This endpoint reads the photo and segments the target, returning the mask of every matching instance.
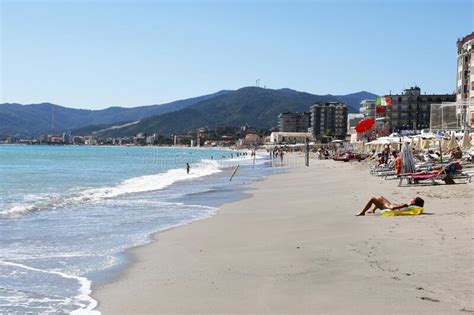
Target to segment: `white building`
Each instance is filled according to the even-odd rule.
[[[365,117],[376,118],[376,101],[374,100],[362,100],[360,103],[360,113],[364,115]]]
[[[300,144],[305,143],[305,140],[309,141],[308,142],[312,141],[312,135],[311,133],[299,132],[272,132],[270,136],[270,143],[273,144]]]
[[[347,129],[349,133],[353,133],[353,131],[358,122],[359,122],[366,117],[362,114],[356,114],[350,113],[352,114],[348,114]]]
[[[457,112],[459,124],[461,127],[465,122],[472,127],[474,124],[474,31],[471,34],[467,35],[461,39],[458,39],[457,44],[457,71],[456,94],[456,100],[458,104]]]

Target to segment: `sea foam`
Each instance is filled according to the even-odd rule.
[[[55,208],[73,204],[88,202],[96,202],[102,200],[116,197],[127,194],[138,193],[160,190],[169,186],[177,182],[191,180],[221,172],[225,165],[216,160],[201,160],[203,161],[193,164],[188,175],[185,169],[170,169],[165,172],[152,175],[148,175],[131,178],[123,181],[114,186],[86,189],[76,194],[60,196],[53,196],[49,198],[39,197],[40,202],[14,204],[7,209],[0,212],[0,218],[15,218],[32,212]]]

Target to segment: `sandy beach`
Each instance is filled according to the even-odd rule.
[[[381,314],[457,314],[474,313],[474,184],[445,185],[417,187],[398,187],[395,181],[386,181],[369,175],[367,164],[312,160],[310,168],[299,167],[282,174],[273,175],[249,188],[250,197],[221,207],[221,211],[214,217],[154,235],[153,243],[131,250],[135,262],[115,281],[95,288],[92,296],[99,301],[98,310],[105,314],[246,313]],[[426,200],[424,215],[405,217],[383,217],[379,215],[354,216],[372,195],[382,195],[395,202],[406,202],[414,196],[420,196]]]

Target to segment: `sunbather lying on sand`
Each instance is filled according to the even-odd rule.
[[[372,197],[361,212],[357,213],[357,216],[362,216],[366,213],[374,213],[376,209],[381,209],[399,210],[405,208],[411,205],[415,205],[423,208],[424,202],[423,198],[417,197],[413,199],[407,204],[399,204],[397,205],[392,203],[383,196],[377,197]],[[373,209],[369,210],[372,206],[373,206]]]

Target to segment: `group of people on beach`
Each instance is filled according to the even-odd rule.
[[[316,152],[316,158],[320,160],[325,159],[329,159],[330,157],[330,153],[328,149],[323,147],[320,147]]]
[[[390,151],[389,145],[386,145],[382,152],[377,152],[373,149],[370,158],[376,160],[378,166],[387,165],[395,161],[398,155],[397,151]],[[427,150],[422,151],[412,148],[412,154],[415,160],[415,161],[426,162],[435,162],[441,160],[441,153],[436,151],[425,149]],[[451,159],[457,160],[462,158],[463,152],[460,147],[456,147],[448,152]]]
[[[275,159],[279,157],[280,157],[281,162],[283,162],[284,154],[285,154],[283,148],[279,147],[275,146],[271,152],[270,150],[270,154],[271,158]]]
[[[408,175],[412,177],[416,184],[417,182],[416,176],[438,175],[443,175],[442,179],[447,184],[454,184],[453,177],[458,171],[462,169],[462,160],[464,157],[464,162],[472,162],[473,158],[472,154],[464,156],[462,149],[459,146],[442,154],[433,150],[412,148],[413,161],[425,164],[425,169],[420,169],[414,172],[413,171],[407,174],[402,174],[402,158],[396,150],[391,151],[389,145],[385,145],[381,152],[377,152],[373,149],[369,159],[375,160],[377,168],[392,168],[397,177]],[[374,213],[376,209],[403,210],[410,206],[414,206],[423,207],[424,203],[423,199],[419,197],[414,198],[405,204],[395,204],[382,196],[370,198],[364,208],[356,214],[359,216],[365,215],[367,213]],[[436,163],[444,161],[444,163]]]

